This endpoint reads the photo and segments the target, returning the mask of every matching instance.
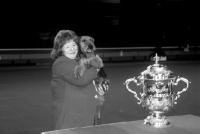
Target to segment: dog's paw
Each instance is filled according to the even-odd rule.
[[[79,65],[77,66],[76,66],[74,70],[75,78],[79,78],[82,77],[83,73],[84,75],[85,67]]]
[[[103,67],[103,62],[101,58],[97,55],[94,57],[90,58],[90,65],[96,68],[97,69],[99,69]]]
[[[74,70],[75,78],[80,78],[80,66],[76,66]]]

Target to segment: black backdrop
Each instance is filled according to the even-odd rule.
[[[128,46],[186,46],[187,42],[191,45],[199,45],[198,35],[199,37],[199,21],[197,17],[199,12],[198,4],[190,1],[182,0],[167,0],[145,1],[136,1],[132,2],[123,0],[125,1],[121,1],[121,10],[124,12],[120,12],[120,21],[121,31],[125,38],[129,39],[127,42]],[[124,42],[124,40],[121,41]]]
[[[121,3],[105,3],[83,2],[78,1],[61,3],[50,2],[46,3],[38,2],[8,3],[2,6],[1,11],[2,15],[1,24],[1,43],[0,48],[52,48],[52,39],[60,29],[70,29],[75,31],[79,35],[89,35],[94,37],[96,42],[97,47],[125,47],[158,46],[186,46],[187,42],[191,45],[199,45],[199,22],[198,18],[199,8],[197,3],[183,0],[173,1],[166,0],[142,1],[121,0]],[[118,25],[112,25],[112,20],[106,16],[116,16],[120,19]],[[41,38],[41,33],[48,33],[48,39]]]
[[[42,34],[48,33],[48,37],[53,37],[59,30],[64,29],[70,29],[75,31],[79,35],[88,35],[92,36],[96,39],[97,45],[99,41],[101,45],[97,47],[109,47],[102,44],[109,44],[108,41],[112,37],[111,33],[113,28],[111,24],[111,20],[106,16],[112,16],[113,14],[117,15],[119,11],[118,8],[119,4],[113,3],[82,2],[77,0],[75,1],[67,1],[63,3],[47,2],[29,2],[5,4],[2,10],[2,22],[1,26],[2,40],[3,41],[0,47],[1,48],[51,48],[53,43],[49,44],[53,40],[45,40],[41,38]],[[109,46],[112,47],[112,45]]]

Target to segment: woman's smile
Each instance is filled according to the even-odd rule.
[[[71,42],[68,42],[64,45],[62,51],[63,49],[63,54],[67,57],[71,59],[76,59],[77,54],[78,52],[78,48],[77,44],[73,41],[69,41]]]

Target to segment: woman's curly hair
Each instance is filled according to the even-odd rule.
[[[80,43],[79,39],[80,40],[79,38],[74,31],[70,30],[60,30],[57,34],[54,39],[54,45],[50,55],[51,55],[52,60],[53,59],[56,59],[61,56],[63,55],[62,47],[68,42],[73,41],[77,44],[78,48],[78,52],[77,59],[79,59],[80,55],[80,46],[79,41]]]

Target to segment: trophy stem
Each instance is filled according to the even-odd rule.
[[[153,114],[149,116],[144,120],[144,124],[149,125],[151,125],[157,128],[161,128],[169,126],[171,124],[169,120],[164,116],[163,117],[162,112],[158,111],[154,111],[150,114]]]

